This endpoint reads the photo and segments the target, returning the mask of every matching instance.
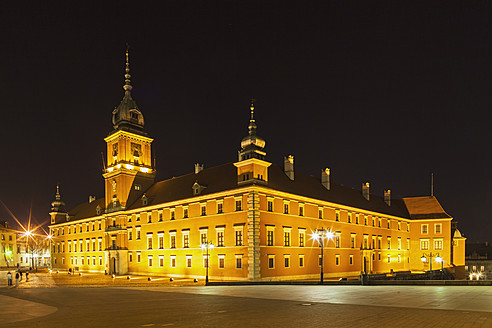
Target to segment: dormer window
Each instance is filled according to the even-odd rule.
[[[196,182],[195,182],[192,187],[193,191],[193,195],[198,195],[207,187],[202,185],[201,185]]]
[[[144,194],[141,199],[142,199],[142,205],[144,206],[148,205],[148,199],[146,195]]]
[[[101,214],[101,207],[98,205],[96,208],[96,214],[99,215]]]

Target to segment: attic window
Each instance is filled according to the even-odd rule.
[[[142,205],[144,206],[148,205],[148,199],[146,195],[144,194],[142,197]]]
[[[139,120],[138,119],[138,113],[134,112],[131,112],[130,115],[131,115],[131,119]]]
[[[192,187],[193,191],[193,195],[198,195],[207,187],[205,186],[198,184],[198,182],[195,182]]]
[[[137,184],[134,186],[135,190],[137,190],[137,191],[141,189],[141,185]]]

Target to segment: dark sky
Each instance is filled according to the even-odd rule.
[[[241,138],[247,134],[250,97],[255,96],[258,133],[267,140],[267,160],[282,165],[284,155],[294,154],[296,169],[317,177],[324,166],[331,168],[333,182],[360,189],[362,182],[371,182],[371,192],[382,195],[384,189],[391,189],[394,197],[429,195],[431,171],[435,176],[435,194],[447,212],[458,220],[460,231],[472,241],[491,240],[490,207],[492,201],[490,112],[492,107],[491,79],[492,75],[491,2],[413,1],[326,1],[322,2],[248,1],[170,1],[129,3],[105,1],[76,3],[69,1],[51,5],[44,2],[14,6],[3,4],[0,16],[1,39],[0,74],[2,162],[0,166],[0,198],[21,220],[26,221],[31,204],[36,222],[47,222],[56,184],[60,183],[63,198],[69,208],[87,200],[89,195],[103,196],[101,152],[106,150],[103,138],[112,130],[111,113],[123,97],[124,50],[126,41],[131,45],[130,55],[133,95],[146,120],[146,129],[153,138],[159,180],[192,172],[194,163],[199,162],[208,167],[236,160]],[[9,219],[8,212],[1,210],[0,218]]]

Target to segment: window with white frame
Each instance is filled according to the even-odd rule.
[[[224,232],[225,228],[223,227],[219,227],[221,228],[216,228],[217,239],[216,246],[219,247],[223,247],[224,245]]]
[[[243,246],[243,226],[241,225],[237,226],[234,226],[235,236],[235,245],[238,246]]]
[[[274,246],[274,234],[275,226],[268,225],[267,227],[266,225],[267,235],[267,246]]]
[[[236,198],[235,199],[235,210],[238,211],[242,211],[242,198],[240,197]]]
[[[158,235],[158,247],[159,249],[163,249],[164,247],[164,234],[163,232],[159,232]]]
[[[434,250],[442,250],[443,248],[443,239],[441,238],[437,238],[439,239],[434,239]]]
[[[368,243],[369,245],[368,239],[369,241],[369,236],[365,234],[363,236],[363,247],[364,249],[368,249],[369,247],[369,246]]]
[[[170,211],[170,220],[175,220],[175,208],[171,208]]]
[[[188,212],[188,206],[183,206],[183,218],[187,218],[189,217]]]
[[[201,216],[206,216],[206,204],[201,204]]]
[[[421,234],[428,234],[428,224],[421,224]]]
[[[201,245],[206,244],[207,244],[208,241],[207,234],[208,229],[204,228],[200,228],[202,229],[199,229],[200,235],[200,243]]]
[[[183,231],[182,232],[183,248],[187,248],[191,247],[189,245],[189,230],[185,230]]]
[[[304,256],[305,255],[301,254],[299,256],[299,267],[304,267]]]
[[[435,230],[435,234],[441,234],[442,232],[442,224],[440,223],[434,225]]]
[[[218,268],[221,269],[225,268],[225,254],[219,254],[218,257]]]
[[[390,263],[391,261],[391,256],[389,253],[387,256],[387,262]]]
[[[153,263],[153,257],[152,255],[148,255],[148,266],[151,267],[152,267]]]
[[[236,269],[242,269],[242,259],[243,255],[242,254],[240,255],[235,255],[235,259]]]
[[[429,239],[420,239],[420,249],[423,250],[429,250]]]
[[[192,266],[192,255],[186,255],[186,266],[187,268],[191,268]]]
[[[356,246],[356,234],[352,233],[351,234],[351,248],[355,248]]]
[[[305,246],[306,234],[306,229],[302,228],[300,228],[298,229],[299,239],[299,247],[303,247]]]
[[[290,227],[285,227],[283,228],[284,236],[284,247],[288,247],[291,246],[291,232],[292,228]]]
[[[133,253],[131,252],[128,253],[129,257],[129,261],[128,259],[129,262],[133,262]]]
[[[269,254],[268,257],[268,268],[270,269],[274,269],[275,267],[275,255]]]
[[[140,226],[136,226],[138,227],[135,227],[136,231],[136,239],[139,240],[141,239],[141,230]]]
[[[141,261],[141,252],[136,252],[137,262],[138,263],[142,262]]]
[[[164,265],[164,257],[163,255],[159,255],[159,267],[163,267]]]
[[[153,237],[152,233],[147,233],[147,248],[150,249],[148,250],[153,249]]]
[[[99,265],[102,266],[103,264],[103,260],[102,256],[99,256]]]
[[[289,214],[289,203],[288,201],[284,201],[284,212],[282,213],[286,214]]]
[[[173,268],[177,267],[176,266],[176,255],[171,255],[170,258],[170,266]]]
[[[223,213],[223,200],[218,200],[217,203],[217,213],[219,214]]]
[[[102,238],[98,238],[98,250],[101,251],[102,251]]]
[[[304,205],[303,203],[299,203],[299,216],[304,216]]]
[[[397,241],[398,243],[398,250],[401,250],[402,248],[402,242],[401,237],[398,237]]]
[[[348,221],[346,222],[351,223],[352,221],[352,214],[350,213],[348,213],[348,220],[347,218]]]
[[[176,233],[177,232],[173,231],[169,233],[170,237],[170,248],[176,248]]]
[[[289,268],[290,266],[290,256],[289,254],[285,254],[284,257],[284,266],[285,268]]]

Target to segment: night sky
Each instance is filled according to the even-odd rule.
[[[57,182],[69,209],[88,200],[89,195],[104,196],[101,155],[106,150],[103,139],[112,131],[111,113],[123,97],[125,43],[129,43],[133,96],[146,120],[145,129],[155,139],[153,149],[157,159],[158,181],[192,172],[194,162],[204,163],[206,167],[236,161],[241,139],[247,134],[250,98],[255,96],[258,134],[266,139],[267,161],[282,165],[284,155],[295,155],[295,169],[318,177],[322,168],[331,167],[332,182],[359,189],[364,181],[371,182],[371,192],[383,196],[383,189],[391,189],[393,197],[430,195],[430,175],[434,172],[435,194],[447,212],[459,221],[459,230],[471,241],[491,241],[490,206],[492,202],[492,156],[491,117],[492,37],[491,2],[409,1],[328,1],[324,2],[246,1],[171,1],[126,3],[106,1],[76,3],[69,1],[51,5],[41,2],[20,5],[2,4],[0,19],[2,46],[0,62],[1,129],[0,200],[22,221],[27,221],[30,206],[34,221],[47,224]],[[0,209],[0,219],[14,222],[5,209]]]

